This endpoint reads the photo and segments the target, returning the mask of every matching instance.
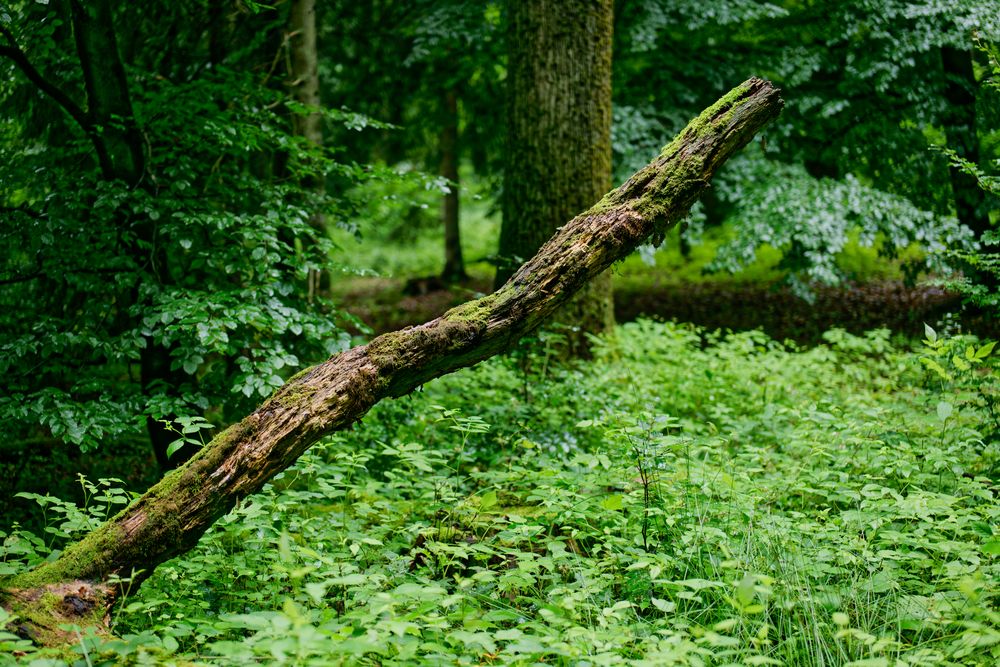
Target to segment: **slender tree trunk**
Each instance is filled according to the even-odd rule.
[[[444,94],[444,116],[445,120],[440,139],[441,162],[440,175],[449,181],[449,191],[443,196],[442,215],[444,231],[444,245],[445,261],[441,279],[446,282],[459,282],[467,279],[461,246],[459,220],[459,180],[458,109],[456,92],[453,87]]]
[[[134,115],[124,67],[118,50],[112,10],[107,0],[71,0],[74,36],[85,84],[90,122],[98,128],[104,151],[98,151],[103,175],[107,180],[120,180],[132,187],[140,187],[145,174],[146,166],[143,139]],[[157,225],[151,218],[144,217],[134,221],[121,220],[120,225],[132,225],[138,243],[131,243],[128,250],[136,259],[138,265],[148,264],[153,272],[165,280],[168,274],[164,252],[156,249]],[[140,372],[143,391],[147,393],[157,390],[160,384],[173,385],[177,379],[171,367],[170,351],[147,337],[141,356]],[[167,445],[176,437],[155,419],[148,418],[147,427],[154,455],[163,471],[170,467],[166,454]],[[189,448],[174,460],[179,463],[192,453]]]
[[[729,93],[695,120],[645,168],[565,225],[495,293],[458,307],[423,325],[384,335],[299,373],[249,416],[217,436],[182,468],[175,470],[103,526],[69,547],[55,560],[0,584],[0,602],[20,617],[21,629],[40,642],[54,644],[76,640],[57,626],[67,622],[101,627],[118,590],[111,577],[132,577],[131,591],[159,564],[192,548],[212,523],[291,464],[322,435],[351,426],[382,398],[404,396],[427,381],[499,354],[544,321],[590,281],[651,237],[661,241],[666,230],[684,217],[719,167],[781,111],[779,92],[766,81],[751,79]]]
[[[317,35],[315,11],[315,0],[294,0],[291,7],[289,28],[291,33],[290,42],[294,96],[297,102],[310,107],[320,107],[320,91],[318,73]],[[322,118],[317,110],[304,114],[296,114],[293,118],[293,126],[295,134],[303,137],[316,147],[323,144]]]
[[[507,152],[502,208],[503,214],[496,285],[501,286],[520,262],[528,258],[575,212],[594,204],[611,185],[611,58],[613,19],[613,0],[547,0],[539,2],[514,2],[509,5],[508,44],[509,94]],[[570,353],[587,353],[586,333],[600,333],[614,325],[610,276],[600,276],[555,317],[570,328]]]
[[[317,32],[316,23],[315,0],[293,0],[289,20],[293,86],[295,100],[305,106],[316,109],[320,107],[320,90],[318,72]],[[293,115],[293,133],[304,138],[312,145],[318,148],[323,145],[322,116],[317,110]],[[320,290],[327,288],[329,279],[325,272],[314,270],[308,275],[308,291],[310,298]],[[319,235],[325,236],[327,232],[323,213],[313,211],[309,221]],[[325,184],[321,175],[306,179],[303,186],[321,195],[325,192]]]
[[[88,114],[90,122],[99,129],[104,151],[99,154],[103,175],[110,180],[119,179],[134,187],[139,184],[145,172],[145,160],[142,137],[135,120],[123,65],[119,55],[112,13],[107,0],[97,0],[86,3],[82,0],[71,0],[72,16],[75,41],[84,79],[88,103]]]
[[[941,54],[945,83],[945,98],[948,103],[945,121],[945,129],[948,145],[962,157],[976,164],[980,162],[976,115],[976,93],[977,83],[974,75],[972,50],[961,50],[950,47],[943,47]],[[986,196],[974,177],[952,166],[950,172],[956,212],[959,221],[973,230],[978,238],[992,227],[982,205]]]
[[[219,66],[224,60],[227,54],[230,29],[230,21],[226,11],[228,0],[209,0],[208,11],[208,36],[209,60],[213,68]]]

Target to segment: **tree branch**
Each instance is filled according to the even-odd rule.
[[[93,128],[85,111],[80,107],[66,94],[59,88],[43,76],[41,72],[33,66],[25,53],[17,45],[11,32],[5,27],[0,24],[0,32],[10,44],[9,46],[0,46],[0,56],[10,59],[35,86],[63,108],[88,135],[92,136]]]

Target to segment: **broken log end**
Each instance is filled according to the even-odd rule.
[[[110,610],[117,597],[117,588],[111,584],[75,580],[66,582],[43,584],[26,588],[5,588],[0,599],[0,605],[13,616],[7,627],[8,631],[42,646],[71,646],[79,641],[78,631],[89,630],[101,635],[110,635]]]

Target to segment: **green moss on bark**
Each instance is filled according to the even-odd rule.
[[[751,85],[749,81],[732,89],[688,124],[670,143],[663,147],[660,153],[661,157],[669,157],[675,154],[681,145],[685,142],[701,138],[719,127],[727,124],[731,120],[739,101],[745,98],[750,91]]]
[[[308,400],[317,390],[316,386],[310,385],[294,380],[290,379],[270,398],[265,403],[261,409],[266,410],[275,406],[279,406],[283,408],[292,408]]]
[[[505,285],[493,293],[472,301],[467,302],[449,310],[441,318],[446,321],[470,324],[485,327],[495,310],[496,305],[513,295],[515,290],[513,286]]]
[[[316,368],[316,366],[311,366],[306,368],[299,371],[286,380],[285,385],[293,383],[302,379]]]
[[[406,347],[407,333],[410,329],[403,330],[380,335],[368,344],[367,353],[370,359],[379,366],[393,365],[397,364]]]
[[[734,88],[692,121],[669,143],[662,148],[658,159],[632,176],[622,189],[610,192],[587,211],[585,215],[602,215],[625,206],[653,223],[652,242],[657,245],[663,241],[668,214],[693,202],[678,202],[673,195],[686,184],[703,179],[705,171],[705,156],[693,152],[689,155],[679,156],[682,147],[718,130],[731,122],[739,102],[752,92],[752,83],[748,81]]]
[[[27,589],[74,580],[99,580],[113,570],[113,554],[126,538],[125,533],[113,519],[66,549],[56,561],[44,564],[29,572],[17,576],[4,584],[5,588]]]

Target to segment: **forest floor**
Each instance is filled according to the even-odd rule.
[[[192,551],[162,566],[111,615],[116,638],[82,635],[68,656],[47,656],[11,634],[0,633],[0,662],[51,665],[171,664],[420,665],[837,665],[853,667],[992,666],[1000,662],[1000,443],[998,439],[997,378],[988,349],[966,338],[930,338],[918,350],[893,343],[886,329],[857,337],[838,329],[825,333],[822,344],[802,349],[751,331],[722,336],[689,326],[640,320],[599,341],[593,362],[563,365],[552,362],[560,337],[542,332],[510,353],[427,384],[421,392],[377,405],[358,428],[323,439],[287,471],[216,524]],[[0,538],[0,569],[10,575],[31,566],[103,520],[125,499],[112,482],[97,482],[85,508],[39,494],[49,525],[35,536],[16,526]]]
[[[946,328],[958,326],[948,315],[961,309],[962,296],[931,285],[906,285],[902,280],[879,280],[867,283],[814,287],[814,301],[805,300],[778,282],[726,281],[679,282],[659,280],[655,274],[645,281],[626,276],[615,283],[615,314],[619,323],[646,317],[687,322],[713,330],[761,330],[777,340],[793,340],[802,344],[816,344],[828,329],[838,327],[857,334],[884,326],[905,337],[922,336],[924,323]],[[375,277],[355,278],[341,284],[334,295],[336,303],[359,318],[375,335],[415,325],[437,317],[450,308],[492,291],[489,277],[479,275],[462,284],[447,286],[434,277],[411,279]],[[971,313],[962,319],[964,329],[986,337],[996,337],[997,325]]]

